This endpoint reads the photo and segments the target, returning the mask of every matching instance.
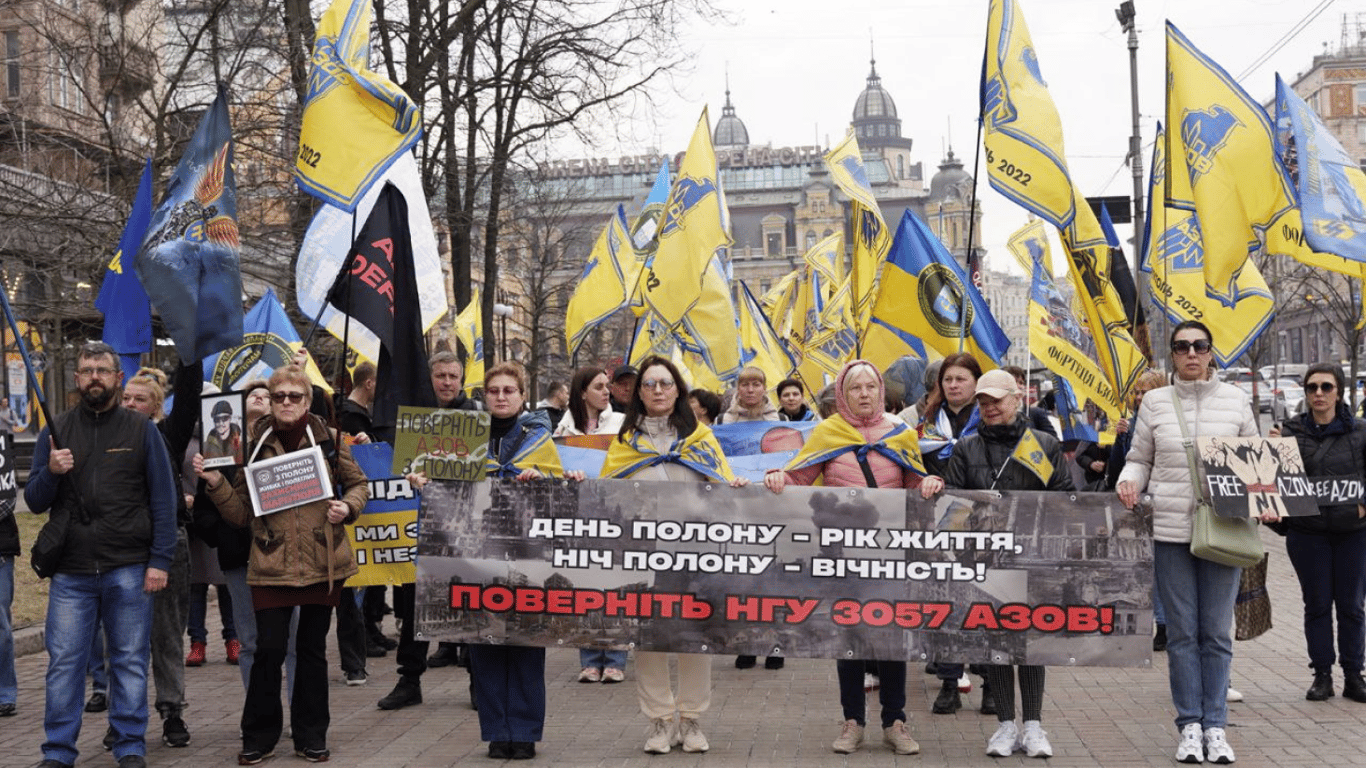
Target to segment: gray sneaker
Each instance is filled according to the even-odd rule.
[[[840,754],[850,754],[858,750],[863,741],[864,731],[864,726],[858,725],[856,720],[850,719],[843,722],[841,734],[832,744],[833,751]]]
[[[672,718],[657,718],[651,720],[650,727],[644,747],[644,752],[652,754],[666,754],[671,751],[673,744],[678,743],[677,734]]]

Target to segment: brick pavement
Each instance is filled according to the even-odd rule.
[[[931,715],[929,710],[938,682],[913,665],[907,689],[912,731],[923,747],[920,756],[892,756],[869,729],[870,745],[852,756],[839,756],[829,750],[840,720],[833,662],[791,659],[783,671],[735,670],[729,657],[719,658],[714,669],[714,706],[702,721],[713,748],[707,755],[646,756],[641,750],[645,724],[637,709],[633,685],[583,685],[576,683],[577,654],[570,650],[552,650],[548,657],[548,718],[536,765],[573,766],[707,765],[782,768],[793,766],[1000,766],[1032,763],[1022,756],[994,760],[982,752],[996,720],[976,713],[977,690],[965,698],[970,707],[951,717]],[[1229,737],[1242,766],[1360,765],[1366,736],[1366,706],[1337,697],[1319,704],[1303,700],[1310,681],[1303,641],[1298,586],[1279,537],[1263,531],[1272,558],[1269,581],[1276,627],[1257,641],[1236,644],[1233,680],[1247,702],[1230,705]],[[394,712],[379,711],[374,704],[396,681],[393,656],[370,660],[370,683],[347,688],[335,666],[330,690],[332,766],[428,767],[487,763],[475,712],[469,708],[466,672],[450,668],[430,670],[424,678],[424,705]],[[1163,654],[1155,654],[1154,669],[1050,668],[1043,721],[1055,749],[1054,766],[1171,766],[1176,738]],[[188,749],[170,749],[160,744],[158,723],[149,728],[149,764],[155,767],[233,765],[239,745],[237,723],[243,696],[237,669],[222,662],[222,646],[213,644],[207,666],[187,670],[187,721],[194,738]],[[0,722],[0,766],[26,766],[38,762],[42,739],[42,693],[46,656],[37,652],[19,659],[19,715]],[[85,715],[80,766],[114,765],[98,743],[104,731],[103,715]],[[305,765],[284,750],[264,765]]]

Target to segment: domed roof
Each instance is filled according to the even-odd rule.
[[[862,120],[885,118],[894,118],[898,116],[895,104],[889,93],[883,89],[875,68],[875,58],[870,61],[871,68],[864,91],[860,94],[856,102],[853,113],[853,121],[857,123]]]
[[[945,159],[939,166],[939,171],[931,178],[928,202],[941,202],[953,199],[966,203],[970,197],[973,184],[972,176],[964,170],[963,163],[956,158],[951,148],[949,148]]]
[[[736,116],[734,108],[731,103],[729,87],[726,89],[726,102],[723,108],[723,114],[714,127],[713,136],[713,146],[746,146],[750,143],[747,130],[743,122]]]

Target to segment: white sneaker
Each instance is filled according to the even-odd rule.
[[[962,694],[970,693],[973,687],[971,680],[965,672],[960,678],[957,683],[958,690]]]
[[[1175,760],[1184,763],[1198,764],[1204,761],[1204,749],[1202,739],[1203,729],[1199,723],[1189,723],[1181,730],[1181,739],[1175,752]]]
[[[869,692],[876,690],[880,687],[880,681],[878,677],[869,672],[865,672],[864,679],[864,688],[865,692]]]
[[[670,752],[673,744],[678,743],[676,731],[672,718],[657,718],[651,720],[650,729],[644,747],[644,752],[652,754],[666,754]]]
[[[682,749],[685,753],[700,753],[709,751],[709,743],[702,731],[697,720],[693,718],[681,717],[677,737],[681,741]]]
[[[1034,720],[1024,721],[1024,727],[1019,744],[1023,749],[1028,757],[1035,758],[1048,758],[1054,754],[1046,732],[1042,729],[1040,721]]]
[[[1205,757],[1208,762],[1220,764],[1230,764],[1236,761],[1235,754],[1231,747],[1226,740],[1224,728],[1215,728],[1204,729]]]
[[[864,727],[859,725],[856,720],[850,719],[843,722],[841,734],[832,744],[833,751],[840,754],[850,754],[858,750],[863,740],[864,732]]]
[[[904,721],[896,720],[893,725],[884,729],[884,742],[895,754],[908,755],[918,754],[920,750],[920,745],[910,734]]]
[[[1020,736],[1019,729],[1014,721],[1004,721],[999,724],[998,728],[989,740],[986,750],[986,755],[998,757],[1008,757],[1017,749]]]
[[[1236,689],[1230,686],[1227,690],[1226,695],[1226,701],[1231,703],[1244,702],[1244,695]]]

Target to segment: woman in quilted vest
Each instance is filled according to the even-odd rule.
[[[1155,567],[1159,592],[1166,615],[1169,683],[1181,735],[1175,755],[1178,762],[1231,764],[1236,757],[1226,738],[1227,704],[1226,700],[1233,649],[1231,630],[1240,569],[1196,557],[1190,553],[1194,509],[1201,490],[1193,483],[1182,431],[1188,432],[1191,440],[1203,436],[1256,436],[1257,429],[1249,398],[1241,389],[1206,375],[1213,358],[1212,336],[1207,326],[1197,321],[1185,321],[1173,328],[1170,345],[1174,374],[1173,385],[1149,391],[1138,410],[1130,451],[1115,490],[1126,507],[1132,508],[1144,491],[1152,495]],[[1184,414],[1185,430],[1177,413]]]

